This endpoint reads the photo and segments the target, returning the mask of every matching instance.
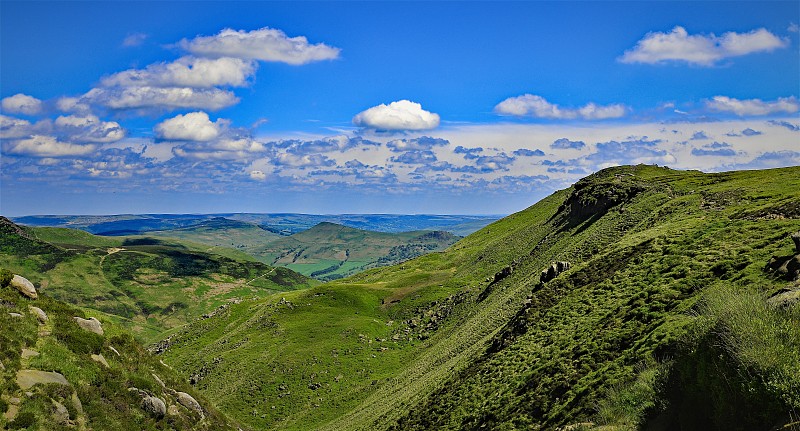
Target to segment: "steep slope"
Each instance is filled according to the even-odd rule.
[[[441,251],[456,242],[458,237],[443,231],[421,231],[394,233],[376,232],[352,228],[328,222],[322,222],[310,229],[273,241],[260,250],[249,250],[252,254],[273,265],[285,266],[306,275],[325,280],[337,279],[366,269],[394,264],[434,251]]]
[[[162,331],[183,324],[233,300],[249,297],[260,297],[280,291],[309,287],[315,281],[285,268],[277,268],[236,256],[236,252],[227,252],[227,257],[219,255],[224,249],[209,250],[205,245],[199,249],[189,244],[143,237],[98,237],[82,231],[60,228],[31,228],[18,226],[3,218],[0,223],[2,234],[0,238],[0,264],[18,273],[28,274],[31,281],[44,292],[56,299],[101,311],[145,340],[159,337]]]
[[[209,319],[194,322],[158,346],[166,361],[191,378],[222,410],[255,428],[298,429],[551,429],[592,420],[625,429],[649,422],[662,429],[760,429],[791,421],[791,409],[800,409],[800,330],[800,310],[791,299],[770,307],[766,299],[797,296],[798,286],[766,266],[772,256],[791,262],[793,247],[787,235],[800,229],[800,168],[708,174],[647,166],[609,168],[467,237],[443,253],[433,253],[396,266],[368,271],[350,278],[310,289],[234,305]],[[761,359],[752,351],[770,352]],[[566,262],[546,272],[553,262]]]
[[[236,425],[220,413],[171,369],[147,353],[129,334],[102,318],[87,330],[81,327],[78,320],[94,315],[43,295],[30,299],[4,283],[0,283],[0,401],[0,426],[6,429],[59,430],[77,429],[118,430],[215,430],[236,429]]]

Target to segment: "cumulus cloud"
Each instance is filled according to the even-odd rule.
[[[249,177],[254,180],[261,181],[265,180],[266,179],[266,175],[263,171],[259,170],[253,170],[249,172]]]
[[[350,137],[343,135],[329,137],[321,139],[308,141],[304,140],[285,140],[273,144],[274,147],[284,149],[289,153],[302,155],[303,154],[323,153],[334,152],[343,152],[360,146],[365,147],[377,147],[381,145],[380,143],[364,139],[360,137]]]
[[[638,42],[634,48],[625,52],[618,60],[624,63],[635,63],[656,64],[673,61],[681,61],[691,64],[702,66],[711,66],[723,59],[760,52],[770,52],[776,49],[786,47],[789,43],[788,39],[781,38],[762,28],[745,33],[727,32],[718,37],[713,34],[705,35],[690,35],[682,26],[676,26],[670,33],[656,32],[651,32]]]
[[[162,109],[192,108],[210,110],[218,110],[236,104],[239,100],[232,92],[215,88],[203,89],[186,88],[128,87],[114,87],[110,88],[96,88],[91,90],[82,97],[80,103],[86,102],[101,105],[114,110],[161,108]]]
[[[550,146],[555,149],[581,149],[585,147],[585,143],[582,141],[572,141],[566,138],[561,138],[554,141]]]
[[[126,136],[126,131],[116,122],[111,122],[101,121],[97,116],[91,115],[80,116],[70,115],[68,116],[60,116],[54,121],[55,132],[66,140],[73,142],[109,143],[118,141],[122,139]]]
[[[703,131],[694,132],[690,140],[705,140],[710,139]]]
[[[675,157],[670,154],[665,150],[657,148],[661,140],[650,140],[646,137],[621,141],[609,141],[596,144],[597,151],[586,157],[586,160],[599,163],[604,166],[627,164],[650,163],[668,164],[675,162]]]
[[[33,132],[32,125],[29,121],[8,116],[2,115],[0,113],[0,138],[7,139],[19,138],[28,136]]]
[[[281,30],[264,27],[260,29],[251,31],[224,29],[215,36],[198,36],[191,40],[184,39],[177,45],[190,53],[206,57],[230,57],[271,62],[281,62],[293,65],[300,65],[318,61],[335,59],[339,57],[340,49],[320,43],[316,44],[310,44],[305,36],[289,37]]]
[[[400,152],[414,150],[429,150],[435,147],[445,146],[449,145],[449,140],[424,136],[419,138],[409,139],[400,139],[389,141],[386,145],[392,152]]]
[[[9,113],[29,115],[35,115],[42,111],[42,101],[34,97],[19,93],[5,98],[0,102],[3,112]]]
[[[800,109],[800,104],[794,96],[782,98],[778,98],[776,101],[769,102],[758,99],[751,99],[741,100],[724,96],[716,96],[706,102],[706,107],[712,111],[721,112],[729,112],[739,116],[758,116],[783,113],[797,113]]]
[[[484,150],[482,147],[468,148],[461,146],[457,146],[454,150],[454,154],[464,154],[464,159],[473,159],[479,157],[478,154],[483,152]]]
[[[382,104],[368,109],[359,113],[353,117],[352,121],[354,125],[361,127],[379,130],[395,131],[408,130],[428,130],[438,127],[440,120],[439,115],[422,109],[421,104],[406,100],[399,100],[401,101],[392,102],[388,105]]]
[[[512,154],[515,156],[529,157],[540,156],[544,156],[545,154],[542,150],[538,149],[533,150],[527,149],[521,149],[514,151]]]
[[[755,136],[760,135],[763,133],[760,131],[758,131],[751,128],[747,128],[743,130],[742,131],[742,135],[745,136]]]
[[[529,94],[507,98],[495,106],[494,111],[501,115],[509,115],[522,117],[527,116],[538,118],[555,119],[575,119],[579,118],[587,120],[598,120],[623,117],[628,109],[623,104],[615,104],[603,106],[590,103],[582,107],[576,109],[564,108],[549,102],[541,96]]]
[[[389,161],[406,164],[430,164],[435,162],[438,160],[436,156],[432,151],[426,150],[414,150],[410,151],[407,151],[400,155],[391,157]]]
[[[77,144],[59,141],[53,136],[35,135],[31,137],[14,141],[8,141],[4,143],[4,152],[11,154],[23,155],[35,157],[53,157],[82,156],[92,153],[97,148],[97,144]]]
[[[132,69],[116,73],[101,80],[101,85],[105,87],[178,87],[209,88],[219,86],[231,86],[238,87],[245,86],[256,71],[256,63],[252,60],[224,57],[214,59],[186,56],[170,63],[160,63],[152,64],[143,69]]]
[[[220,134],[220,128],[221,120],[214,122],[211,121],[207,113],[200,111],[177,116],[166,120],[156,125],[154,129],[158,138],[166,140],[203,141],[210,141],[217,138]]]
[[[248,137],[242,137],[240,138],[222,138],[217,140],[206,142],[196,142],[175,147],[172,150],[173,154],[182,158],[198,160],[223,160],[234,161],[242,163],[247,161],[254,156],[265,153],[268,150],[264,144]]]
[[[279,166],[286,166],[298,168],[317,167],[335,166],[335,162],[326,156],[321,154],[311,154],[301,155],[286,153],[279,153],[273,158],[272,163]]]

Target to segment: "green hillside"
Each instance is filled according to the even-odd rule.
[[[800,409],[800,290],[792,264],[800,259],[788,235],[800,229],[800,168],[708,174],[648,166],[605,169],[471,235],[441,253],[429,254],[396,266],[375,269],[317,287],[234,304],[206,319],[196,320],[159,344],[157,351],[223,411],[254,429],[495,429],[773,429],[797,420]],[[541,272],[557,261],[570,263],[561,274]]]
[[[260,297],[281,291],[309,287],[314,281],[285,268],[275,268],[256,261],[242,253],[222,248],[210,250],[203,245],[144,237],[100,237],[81,231],[62,228],[35,228],[21,227],[3,218],[0,222],[0,266],[25,275],[41,290],[56,299],[80,306],[95,309],[132,331],[142,340],[153,340],[161,337],[162,332],[196,318],[230,302],[253,297]]]
[[[82,310],[40,294],[37,299],[29,299],[10,286],[0,283],[0,384],[0,425],[2,429],[59,430],[232,430],[239,428],[217,410],[182,378],[147,352],[127,333],[95,312]],[[84,318],[100,316],[102,334],[82,329],[74,317]]]
[[[274,240],[260,249],[250,249],[249,252],[263,261],[276,266],[284,266],[303,274],[323,280],[337,279],[366,269],[398,263],[430,252],[443,250],[457,241],[458,237],[443,231],[420,231],[397,233],[376,232],[352,228],[328,222],[322,222],[310,229],[285,237]]]

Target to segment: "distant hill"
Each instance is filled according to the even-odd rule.
[[[176,238],[203,244],[213,247],[221,247],[232,248],[250,254],[252,250],[257,250],[284,236],[252,223],[229,219],[221,217],[214,217],[191,226],[167,230],[159,230],[147,232],[148,236],[163,238]]]
[[[62,228],[32,228],[17,225],[3,217],[0,221],[0,266],[27,275],[43,292],[59,300],[100,311],[146,340],[157,336],[167,329],[181,325],[235,299],[264,296],[275,292],[309,287],[315,281],[286,268],[277,268],[255,261],[247,255],[224,248],[212,249],[204,245],[146,237],[100,237],[81,231]]]
[[[317,215],[285,213],[279,214],[237,213],[227,214],[166,214],[114,215],[44,215],[16,217],[12,219],[15,223],[32,226],[64,227],[84,230],[99,235],[121,236],[194,227],[212,226],[224,219],[243,222],[259,226],[266,231],[285,236],[306,230],[322,222],[331,222],[355,228],[381,232],[402,232],[420,230],[444,230],[461,236],[469,234],[498,219],[501,216],[459,215],[393,215],[389,214]]]
[[[375,232],[352,228],[328,222],[322,222],[308,230],[274,240],[261,249],[250,249],[250,253],[273,265],[287,267],[306,275],[324,280],[340,278],[370,268],[398,263],[430,252],[443,250],[460,239],[447,231],[422,231],[398,233]]]
[[[398,265],[369,270],[346,279],[233,305],[210,318],[194,321],[161,342],[155,350],[223,411],[254,429],[305,430],[478,430],[485,429],[608,430],[658,429],[749,430],[791,429],[800,408],[800,272],[800,245],[794,246],[790,234],[800,231],[800,167],[712,174],[639,165],[605,169],[467,237],[441,253],[431,253]],[[325,224],[315,234],[350,236],[353,232]],[[313,245],[314,236],[291,247]]]

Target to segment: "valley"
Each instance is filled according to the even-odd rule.
[[[793,262],[800,253],[790,236],[800,230],[800,167],[710,174],[640,165],[603,169],[521,211],[478,230],[443,250],[404,260],[392,238],[327,222],[259,244],[255,237],[251,251],[262,246],[262,255],[210,244],[227,235],[242,243],[260,227],[212,219],[189,229],[185,238],[159,236],[98,237],[77,230],[20,226],[3,221],[0,266],[31,279],[52,311],[68,302],[122,334],[131,332],[188,387],[219,410],[221,420],[247,429],[328,430],[479,429],[792,429],[800,403],[800,330],[800,271]],[[324,283],[275,264],[322,266],[360,259],[360,246],[369,255],[399,256],[399,261]],[[455,238],[449,233],[413,232],[405,234],[406,244],[432,244],[430,252]],[[5,350],[4,365],[22,363],[18,351],[39,344],[23,337]],[[23,312],[28,301],[4,290],[4,299]],[[19,392],[13,384],[4,388],[4,401]],[[169,391],[149,390],[169,401]],[[22,409],[42,409],[26,399]],[[49,348],[63,350],[63,339]]]

